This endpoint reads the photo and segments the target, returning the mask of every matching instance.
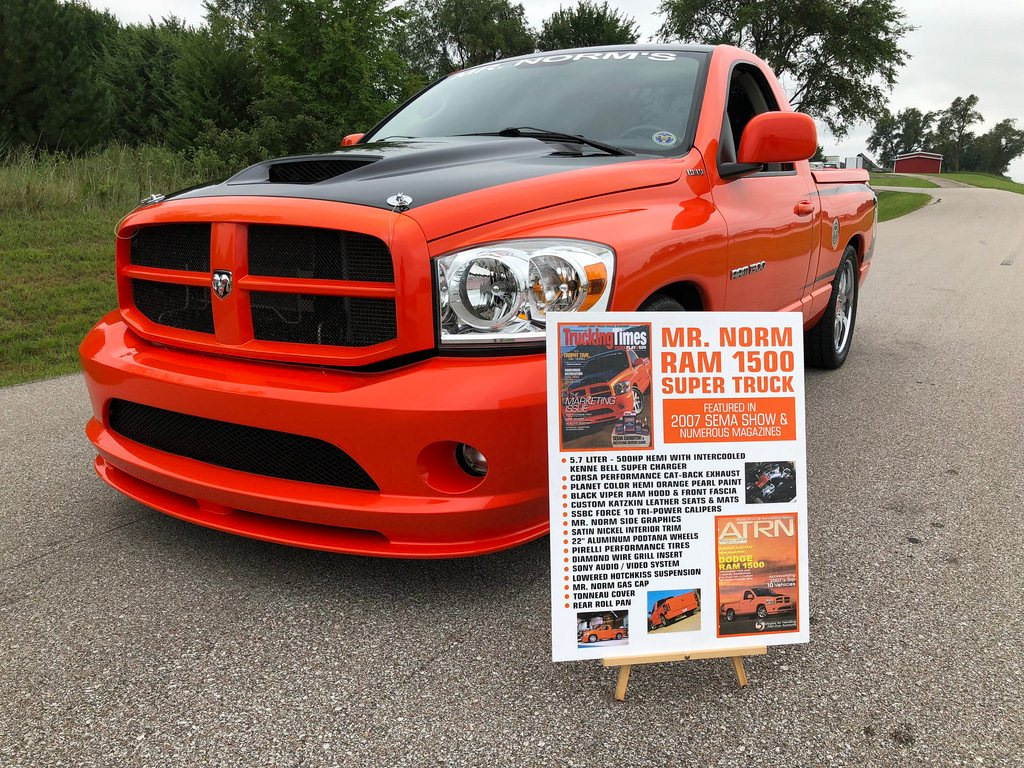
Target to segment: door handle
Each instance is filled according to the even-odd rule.
[[[794,206],[794,211],[797,215],[804,216],[813,214],[815,210],[814,204],[809,200],[802,200]]]

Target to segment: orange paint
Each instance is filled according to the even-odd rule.
[[[791,176],[723,177],[716,163],[732,66],[741,61],[763,72],[784,114],[793,112],[766,64],[740,49],[720,47],[712,54],[693,147],[683,155],[595,165],[502,184],[418,206],[400,214],[387,209],[309,199],[251,195],[170,199],[135,210],[121,222],[115,247],[119,309],[103,318],[81,343],[80,354],[93,409],[86,433],[97,451],[96,471],[109,485],[157,510],[212,528],[295,546],[388,557],[456,557],[513,547],[544,535],[548,529],[545,363],[542,353],[457,356],[437,349],[433,259],[456,249],[513,238],[575,238],[606,244],[616,252],[610,310],[633,311],[654,294],[683,291],[707,310],[799,309],[808,328],[823,314],[829,298],[830,279],[848,242],[857,244],[862,280],[873,248],[874,197],[863,184],[839,185],[821,197],[806,160],[795,160]],[[180,414],[323,441],[350,456],[378,490],[356,490],[236,470],[141,445],[114,430],[109,407],[117,399]],[[388,283],[249,275],[246,241],[253,225],[284,225],[349,231],[382,239],[390,249],[395,275]],[[361,347],[257,339],[250,310],[256,293],[308,295],[395,302],[396,331],[391,339]],[[141,312],[133,295],[133,280],[176,284],[201,293],[211,288],[211,272],[230,269],[235,279],[230,295],[212,300],[213,334],[158,323]],[[188,272],[130,264],[131,238],[140,228],[185,222],[211,223],[210,271]],[[460,442],[477,448],[488,460],[486,476],[470,475],[455,459]],[[740,280],[729,279],[732,269],[764,260],[765,270]],[[793,205],[810,199],[812,214],[796,215]],[[840,223],[840,243],[831,248],[832,221]]]

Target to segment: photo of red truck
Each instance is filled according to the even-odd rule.
[[[669,626],[671,624],[691,616],[700,610],[700,590],[691,590],[684,593],[661,598],[656,601],[648,619],[648,629],[652,630]]]
[[[563,422],[567,430],[592,427],[616,420],[628,415],[635,416],[643,412],[651,384],[651,362],[649,357],[641,357],[632,349],[625,350],[615,349],[593,356],[584,363],[581,377],[570,382],[563,396]]]
[[[720,616],[728,622],[734,622],[738,616],[756,616],[761,619],[781,614],[796,613],[796,604],[790,596],[782,594],[766,587],[758,587],[745,590],[740,599],[722,603],[719,610]]]
[[[120,221],[115,237],[118,307],[102,318],[79,345],[92,414],[86,427],[99,477],[118,491],[165,513],[211,528],[289,545],[375,556],[429,558],[476,555],[523,544],[548,533],[545,335],[548,312],[630,311],[790,311],[802,314],[809,364],[838,369],[851,350],[860,286],[870,268],[875,239],[876,199],[864,170],[811,170],[817,137],[812,118],[794,112],[766,62],[735,47],[643,44],[532,54],[451,73],[337,151],[263,161],[222,181],[151,198]],[[650,375],[641,362],[617,353],[595,362],[592,379],[565,394],[585,404],[572,417],[585,425],[639,410]]]
[[[608,640],[620,640],[628,637],[628,630],[624,627],[600,626],[582,631],[579,638],[580,642],[591,643]]]

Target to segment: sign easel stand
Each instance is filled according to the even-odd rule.
[[[743,662],[743,656],[763,655],[767,653],[767,646],[756,646],[747,648],[700,651],[681,653],[654,654],[638,656],[610,657],[602,659],[602,664],[607,667],[619,667],[618,681],[615,690],[615,700],[624,701],[632,665],[719,658],[731,658],[740,688],[747,688],[748,682]]]

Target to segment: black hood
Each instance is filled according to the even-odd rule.
[[[388,199],[402,194],[408,199],[407,207],[416,208],[454,196],[504,184],[542,176],[652,158],[641,156],[612,156],[584,146],[582,156],[579,145],[540,141],[532,138],[484,137],[423,138],[356,145],[333,153],[288,157],[256,164],[222,182],[198,187],[169,196],[178,199],[224,196],[263,196],[314,199],[391,209],[396,205]]]

